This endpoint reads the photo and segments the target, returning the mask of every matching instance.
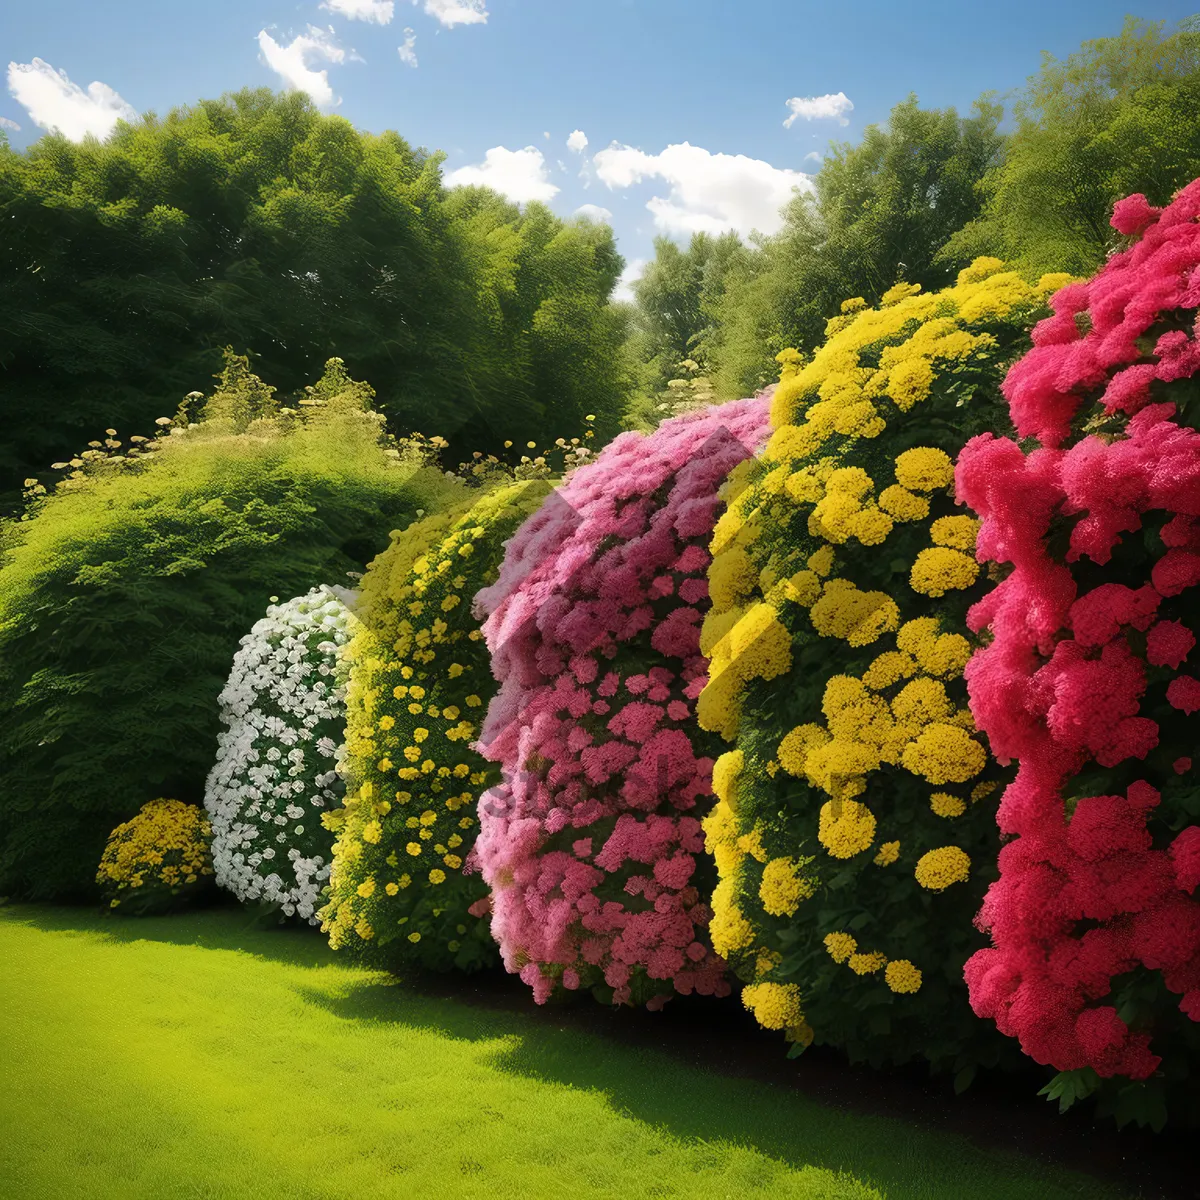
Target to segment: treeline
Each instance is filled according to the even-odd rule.
[[[651,423],[692,397],[699,375],[719,400],[741,397],[779,377],[774,355],[790,347],[809,355],[825,338],[825,325],[846,297],[860,296],[873,305],[900,279],[933,291],[952,282],[957,272],[980,255],[999,257],[1033,280],[1048,271],[1086,275],[1102,264],[1117,240],[1108,220],[1115,200],[1138,192],[1160,205],[1200,172],[1200,18],[1173,27],[1128,18],[1119,36],[1092,40],[1062,62],[1048,56],[1014,103],[1012,132],[1001,132],[1004,110],[995,96],[983,95],[965,118],[952,109],[926,110],[911,96],[892,110],[886,126],[868,126],[860,143],[835,145],[815,178],[813,192],[795,197],[777,234],[744,242],[736,235],[695,235],[686,249],[665,238],[657,240],[655,258],[638,281],[632,342],[641,371],[634,411],[641,424]]]
[[[445,188],[440,155],[412,147],[394,132],[372,135],[316,110],[305,96],[251,89],[121,126],[105,141],[76,144],[53,134],[16,153],[0,135],[0,456],[0,514],[17,512],[22,483],[105,438],[145,435],[187,395],[208,389],[228,345],[295,401],[330,356],[371,382],[393,435],[435,431],[463,455],[579,435],[587,415],[600,445],[621,426],[648,427],[672,410],[749,394],[777,378],[776,354],[788,348],[811,354],[847,295],[875,303],[898,279],[935,291],[978,255],[999,257],[1031,279],[1048,270],[1087,274],[1115,245],[1107,217],[1116,198],[1140,192],[1159,204],[1200,170],[1200,21],[1172,27],[1129,19],[1119,36],[1092,41],[1062,62],[1048,57],[1014,103],[1009,133],[1000,101],[985,94],[966,117],[907,98],[856,144],[834,145],[808,194],[796,195],[770,237],[696,235],[686,248],[662,238],[630,305],[611,302],[624,263],[609,226],[578,218],[566,222],[538,203],[518,207],[486,188]]]
[[[297,394],[335,353],[377,389],[377,404],[395,433],[435,430],[464,451],[499,449],[505,440],[578,435],[589,412],[599,436],[617,429],[630,390],[623,363],[627,313],[608,302],[623,265],[609,227],[581,219],[565,222],[537,203],[521,209],[485,188],[445,189],[438,155],[411,148],[397,133],[362,133],[341,117],[323,115],[302,95],[249,90],[120,127],[104,143],[46,136],[21,153],[0,138],[0,413],[0,496],[13,501],[22,483],[115,427],[123,436],[146,433],[188,393],[209,388],[225,346],[247,353],[285,396]]]

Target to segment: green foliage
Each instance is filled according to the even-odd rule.
[[[107,141],[77,144],[50,134],[19,154],[0,142],[0,217],[9,233],[0,243],[0,497],[65,454],[93,428],[142,428],[216,370],[223,345],[257,352],[256,370],[288,392],[297,390],[335,352],[380,390],[379,406],[394,433],[421,428],[461,439],[468,449],[493,449],[502,440],[571,433],[585,410],[595,412],[606,435],[616,429],[628,389],[622,365],[623,316],[606,302],[623,265],[607,226],[561,222],[542,206],[530,205],[523,215],[490,192],[466,196],[442,188],[439,156],[413,149],[396,133],[361,133],[341,117],[321,115],[304,95],[249,90],[119,127]]]
[[[715,238],[705,233],[694,234],[686,251],[668,238],[655,239],[655,257],[633,288],[636,301],[631,346],[640,367],[639,392],[626,419],[626,427],[645,427],[646,417],[653,408],[654,400],[678,375],[679,364],[685,360],[707,361],[706,345],[716,334],[717,307],[733,271],[748,260],[750,251],[733,232]]]
[[[0,819],[0,894],[63,898],[94,895],[94,871],[111,828],[159,794],[199,803],[216,750],[219,696],[240,639],[276,593],[297,594],[363,567],[391,526],[456,491],[454,485],[412,450],[382,443],[379,416],[366,409],[372,390],[349,379],[336,359],[299,407],[276,407],[271,389],[250,373],[245,359],[229,355],[216,390],[194,423],[181,419],[147,451],[78,458],[71,474],[0,531]]]
[[[597,431],[605,440],[616,432],[631,383],[623,349],[627,334],[627,314],[607,302],[624,266],[609,226],[580,218],[565,224],[544,205],[530,202],[522,209],[485,188],[466,186],[446,194],[445,213],[459,228],[467,246],[479,301],[485,312],[489,340],[486,351],[472,361],[472,369],[480,373],[478,387],[495,389],[497,400],[481,409],[456,440],[464,448],[492,450],[506,440],[568,436],[580,427],[586,413],[595,413]],[[453,435],[461,424],[451,418],[436,427]]]
[[[977,102],[970,117],[960,117],[954,109],[923,110],[913,96],[893,108],[886,127],[869,126],[858,145],[836,145],[815,178],[815,192],[799,195],[787,206],[783,230],[762,241],[747,261],[735,264],[715,310],[720,326],[704,338],[720,398],[747,395],[773,381],[774,356],[787,347],[810,353],[823,339],[825,321],[836,315],[843,299],[857,295],[873,305],[898,278],[932,289],[952,282],[952,272],[935,257],[956,230],[978,215],[981,204],[976,185],[996,160],[1003,141],[997,130],[1002,110],[986,96]]]
[[[482,791],[500,778],[498,769],[470,748],[495,687],[489,655],[471,608],[471,598],[496,577],[507,539],[551,491],[548,480],[529,480],[495,488],[480,498],[396,532],[389,548],[374,560],[362,583],[358,630],[349,647],[346,749],[341,769],[349,784],[343,810],[325,816],[326,827],[339,830],[322,929],[330,934],[330,944],[378,966],[418,965],[437,970],[472,970],[495,963],[498,957],[485,911],[469,911],[489,894],[482,876],[463,873],[478,830],[476,803]]]
[[[686,412],[711,406],[716,402],[716,394],[711,380],[694,359],[686,359],[677,365],[675,377],[670,379],[663,390],[655,395],[639,395],[626,412],[625,423],[628,428],[649,433],[663,421]]]
[[[999,255],[1033,277],[1045,270],[1087,274],[1102,264],[1119,239],[1108,223],[1114,201],[1141,192],[1154,204],[1166,204],[1176,190],[1200,174],[1200,31],[1187,23],[1168,33],[1163,22],[1145,22],[1129,16],[1119,36],[1086,41],[1080,50],[1061,62],[1046,54],[1040,72],[1031,78],[1016,108],[1017,128],[1009,139],[1003,159],[980,182],[985,211],[949,240],[938,260],[956,266],[980,254]]]

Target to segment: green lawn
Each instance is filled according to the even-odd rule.
[[[6,1200],[172,1200],[182,1198],[289,1200],[593,1197],[804,1198],[808,1200],[1049,1200],[1076,1195],[1098,1200],[1124,1195],[1092,1180],[891,1120],[828,1108],[789,1090],[704,1072],[663,1056],[551,1027],[524,1014],[490,1011],[431,996],[335,960],[319,936],[301,931],[255,930],[236,909],[154,920],[107,918],[82,910],[0,906],[0,1192]]]

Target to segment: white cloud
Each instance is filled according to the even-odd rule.
[[[418,60],[415,51],[416,34],[412,29],[405,27],[404,32],[405,41],[398,49],[399,56],[402,62],[414,68],[418,67]]]
[[[12,62],[8,64],[7,80],[10,93],[27,111],[34,124],[46,130],[57,130],[72,141],[80,141],[90,133],[103,140],[112,132],[118,120],[136,121],[139,115],[119,94],[106,84],[94,80],[85,91],[70,80],[65,71],[57,70],[36,56],[29,64]]]
[[[688,235],[698,232],[718,234],[732,229],[745,237],[755,230],[769,235],[782,227],[781,209],[791,198],[796,189],[811,190],[811,180],[807,175],[741,155],[716,154],[686,143],[671,145],[655,156],[617,143],[595,154],[593,161],[599,178],[611,189],[623,189],[648,178],[661,178],[670,185],[669,195],[652,197],[645,207],[653,214],[657,228],[668,235]]]
[[[457,25],[482,24],[487,22],[489,14],[486,8],[486,0],[424,0],[424,11],[439,21],[444,27],[451,28]],[[422,0],[413,0],[414,5]]]
[[[5,117],[0,117],[0,128],[8,129],[19,132],[21,127],[17,122]]]
[[[543,136],[545,140],[550,140],[551,135],[549,131],[544,131]]]
[[[635,298],[631,285],[643,276],[648,263],[647,259],[637,258],[628,263],[619,277],[612,296],[612,302],[635,303]]]
[[[394,18],[394,0],[323,0],[320,7],[348,19],[357,20],[386,25]]]
[[[517,203],[532,201],[549,202],[560,189],[549,180],[543,155],[536,147],[528,146],[516,151],[501,147],[493,147],[487,151],[483,163],[459,168],[446,175],[445,182],[447,187],[477,185],[490,187]]]
[[[611,224],[613,214],[608,208],[588,203],[576,209],[574,215],[586,217],[596,222]]]
[[[808,120],[833,119],[843,126],[849,125],[849,120],[844,114],[853,110],[855,106],[843,92],[813,97],[794,97],[785,101],[792,114],[782,123],[788,129],[798,119]]]
[[[822,154],[817,151],[811,151],[805,155],[803,161],[810,161],[821,162],[823,158]]]
[[[566,143],[568,148],[572,151],[580,153],[585,149],[589,143],[587,138],[583,131],[576,129],[569,136]]]
[[[332,29],[326,31],[310,25],[306,33],[296,36],[286,47],[277,43],[265,29],[257,35],[263,61],[280,76],[288,89],[307,93],[318,107],[333,107],[341,101],[335,98],[329,83],[327,70],[318,71],[309,66],[310,59],[339,63],[346,61],[347,53],[334,39]]]

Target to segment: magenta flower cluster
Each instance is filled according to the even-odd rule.
[[[497,582],[475,598],[500,688],[489,709],[478,748],[502,767],[502,781],[480,800],[480,830],[473,858],[492,890],[492,927],[508,970],[518,973],[543,1003],[558,984],[567,990],[607,985],[616,1004],[644,998],[657,1008],[673,993],[728,994],[724,963],[707,943],[708,881],[696,875],[705,848],[701,822],[710,802],[713,759],[695,745],[694,705],[706,679],[707,661],[699,651],[700,626],[707,607],[708,540],[723,504],[718,491],[729,471],[756,451],[768,431],[767,403],[755,398],[667,420],[652,435],[622,434],[591,464],[577,469],[513,538]]]
[[[1190,771],[1195,729],[1181,726],[1177,714],[1200,710],[1200,680],[1184,668],[1195,646],[1195,599],[1185,594],[1200,582],[1200,434],[1177,418],[1178,382],[1200,376],[1200,347],[1195,328],[1200,289],[1200,184],[1197,180],[1161,212],[1137,195],[1117,205],[1112,223],[1124,234],[1142,237],[1087,282],[1063,288],[1052,300],[1053,314],[1033,329],[1033,349],[1010,371],[1004,388],[1018,432],[1043,444],[1027,455],[1012,441],[982,434],[962,449],[956,472],[957,495],[984,519],[976,548],[979,560],[1011,565],[1011,572],[969,614],[969,624],[992,635],[966,668],[972,711],[997,757],[1019,761],[1019,774],[1002,799],[997,820],[1007,840],[979,920],[994,942],[965,966],[972,1006],[1037,1060],[1067,1070],[1091,1067],[1101,1076],[1149,1077],[1159,1065],[1149,1027],[1129,1027],[1118,1012],[1113,981],[1139,968],[1156,972],[1188,1018],[1200,1021],[1200,904],[1192,894],[1200,880],[1200,831],[1161,811],[1167,782]],[[1084,796],[1072,780],[1091,763],[1143,774],[1117,795]],[[1105,423],[1102,436],[1080,427],[1095,414]],[[1123,579],[1103,581],[1099,567]]]

